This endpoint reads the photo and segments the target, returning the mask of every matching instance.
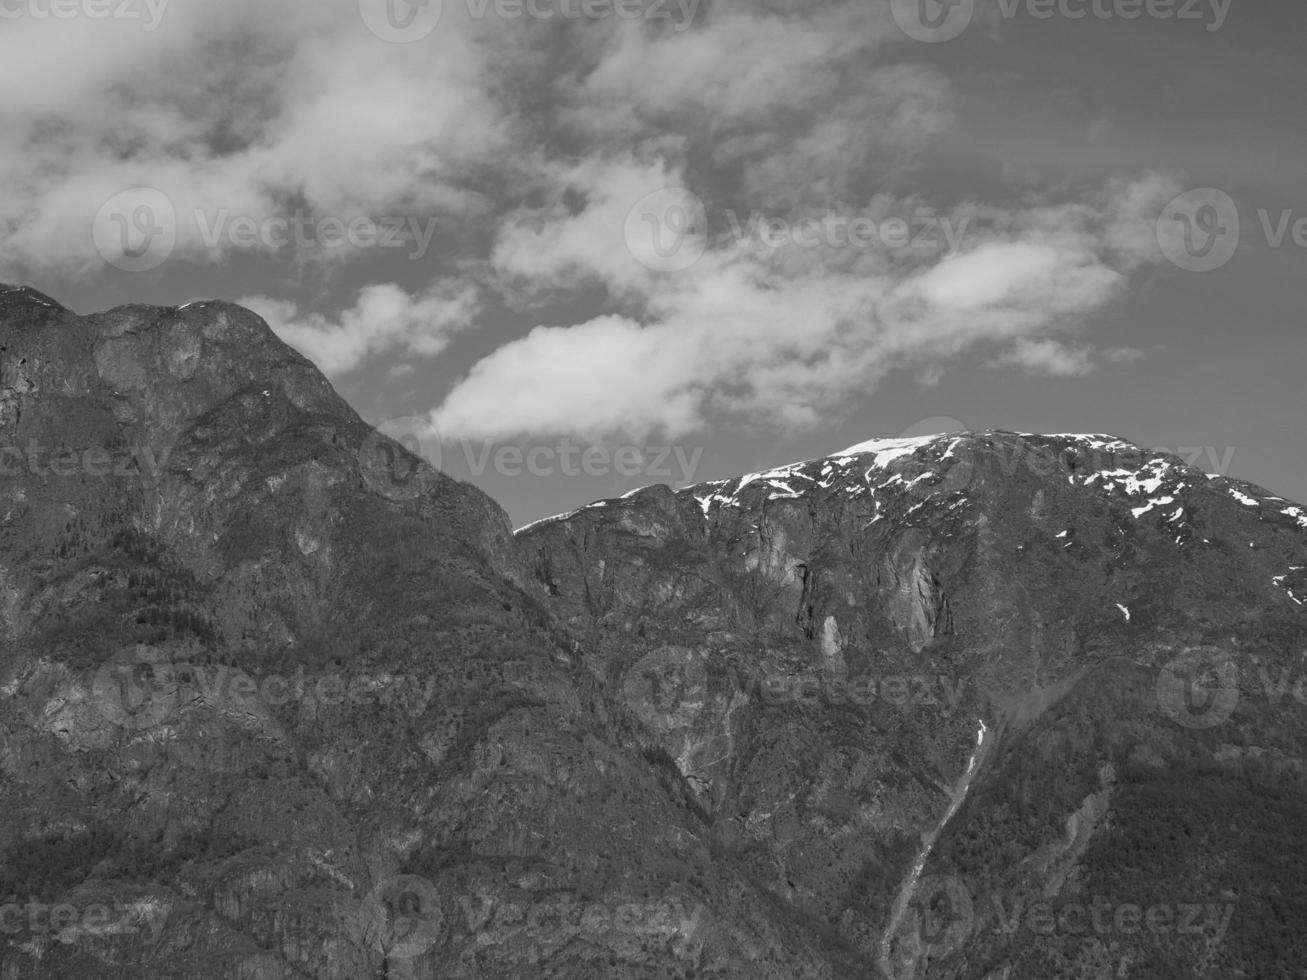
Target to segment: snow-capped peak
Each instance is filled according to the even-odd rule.
[[[876,465],[881,466],[899,457],[911,454],[921,447],[943,438],[956,437],[956,434],[935,434],[923,436],[868,440],[832,454],[830,458],[845,458],[850,456],[876,453]]]

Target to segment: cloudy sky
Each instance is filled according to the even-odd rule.
[[[650,483],[686,484],[819,455],[869,438],[956,428],[1104,432],[1175,451],[1298,500],[1307,499],[1302,371],[1307,363],[1307,194],[1300,41],[1307,36],[1307,7],[1275,0],[283,0],[0,0],[0,281],[29,283],[82,313],[133,301],[175,306],[200,297],[244,302],[321,367],[362,415],[495,496],[518,524]]]

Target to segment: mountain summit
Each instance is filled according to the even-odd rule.
[[[530,526],[517,532],[568,631],[583,637],[591,671],[627,692],[708,811],[725,846],[790,907],[822,923],[888,975],[967,978],[1251,975],[1307,955],[1269,940],[1266,922],[1303,920],[1289,881],[1267,861],[1251,859],[1240,834],[1251,827],[1279,855],[1298,854],[1307,619],[1307,510],[1246,483],[1205,474],[1174,455],[1150,451],[1113,436],[983,432],[864,442],[831,456],[681,489],[650,487]],[[1220,922],[1187,931],[1130,929],[1133,915],[1181,916],[1180,906],[1208,909]],[[1104,899],[1109,925],[1081,932],[1077,923]]]
[[[1307,959],[1303,876],[1307,511],[1263,491],[1112,437],[983,432],[863,443],[831,456],[682,490],[653,486],[512,532],[502,510],[476,489],[445,477],[363,423],[316,370],[249,311],[218,301],[171,308],[131,306],[81,318],[33,290],[0,285],[0,808],[0,979],[25,978],[642,978],[1111,978],[1287,976]]]

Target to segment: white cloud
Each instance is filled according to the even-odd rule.
[[[360,293],[354,306],[331,318],[318,313],[301,311],[294,303],[261,296],[246,297],[239,302],[263,317],[281,338],[314,361],[323,372],[331,376],[343,375],[370,357],[396,351],[424,358],[436,357],[446,347],[452,334],[471,325],[479,307],[476,289],[467,283],[443,282],[420,297],[412,297],[394,284],[368,286]]]
[[[693,427],[698,416],[697,398],[682,382],[693,369],[686,361],[693,353],[683,343],[671,342],[665,331],[648,330],[623,317],[607,316],[570,328],[537,327],[522,339],[499,349],[477,364],[466,382],[450,396],[435,421],[438,431],[452,435],[522,432],[524,419],[533,419],[532,430],[596,435],[619,430],[643,435],[655,423],[678,432]]]
[[[588,238],[586,229],[610,226],[622,210],[607,191],[618,179],[598,176],[594,207],[564,214],[551,209],[534,233],[547,242],[571,244],[539,259],[534,271],[552,284],[596,278],[621,291],[644,289],[642,318],[602,316],[575,326],[541,327],[480,361],[433,415],[434,425],[447,436],[502,437],[526,433],[663,433],[676,438],[726,419],[737,425],[780,428],[817,425],[896,367],[929,368],[976,348],[1000,346],[999,363],[1062,376],[1084,374],[1096,364],[1090,348],[1070,346],[1053,335],[1074,329],[1119,296],[1140,259],[1121,230],[1144,197],[1134,185],[1120,185],[1092,206],[962,209],[950,218],[970,217],[960,253],[944,257],[883,248],[766,246],[755,240],[716,239],[698,263],[681,273],[642,278],[630,272],[630,254],[612,253],[610,240]],[[628,163],[618,161],[613,171],[629,175]]]
[[[1049,338],[1034,340],[1022,338],[1011,349],[991,362],[996,366],[1017,366],[1031,374],[1043,373],[1055,376],[1082,376],[1090,373],[1095,369],[1091,352],[1082,347],[1073,347]]]
[[[664,159],[640,160],[629,156],[614,160],[591,159],[569,166],[555,166],[548,171],[551,183],[551,201],[539,208],[518,210],[503,219],[491,256],[491,264],[510,286],[527,295],[580,284],[583,279],[595,278],[607,283],[615,292],[647,291],[653,287],[649,270],[634,259],[627,246],[624,232],[628,214],[640,199],[659,189],[680,185],[683,181],[679,172]],[[576,214],[569,211],[565,195],[579,192],[586,196],[586,207]]]
[[[510,340],[472,367],[432,416],[447,435],[498,436],[523,433],[687,433],[724,421],[737,426],[800,428],[821,423],[898,366],[934,378],[942,366],[977,348],[1023,370],[1070,375],[1135,356],[1126,347],[1102,353],[1064,338],[1123,293],[1133,273],[1158,255],[1148,214],[1180,188],[1163,175],[1110,183],[1075,200],[1031,200],[1019,206],[950,202],[941,217],[966,230],[954,254],[919,248],[775,245],[729,235],[723,209],[790,220],[830,212],[875,220],[914,213],[931,202],[891,191],[915,155],[950,126],[957,96],[939,69],[883,56],[889,47],[921,55],[890,20],[887,3],[717,0],[686,31],[618,19],[571,25],[470,20],[466,5],[446,2],[438,30],[418,45],[387,45],[365,29],[354,3],[294,3],[289,0],[172,0],[157,31],[115,22],[7,20],[0,31],[0,249],[0,279],[104,271],[89,228],[101,204],[127,187],[155,186],[175,203],[179,219],[175,260],[217,265],[233,257],[231,240],[208,245],[194,216],[262,219],[301,210],[311,218],[415,218],[473,212],[480,222],[454,268],[476,270],[477,287],[438,268],[427,288],[367,285],[348,309],[310,311],[306,299],[259,295],[245,301],[330,374],[341,375],[376,357],[433,357],[483,316],[482,287],[521,309],[603,287],[604,307]],[[625,232],[630,209],[647,194],[677,185],[698,190],[710,210],[701,259],[678,273],[657,273],[636,260]],[[264,243],[261,262],[358,259],[357,249],[276,252]],[[401,248],[366,267],[378,280],[412,281],[384,264],[409,253]]]
[[[206,245],[196,211],[212,222],[218,213],[261,219],[302,208],[313,218],[390,217],[442,213],[478,202],[467,181],[504,143],[503,117],[488,91],[481,53],[453,4],[429,43],[404,47],[385,43],[367,32],[354,4],[302,4],[281,0],[178,0],[166,6],[158,31],[149,32],[129,21],[7,19],[0,33],[0,179],[9,191],[0,202],[0,264],[33,273],[86,272],[103,266],[92,242],[91,223],[102,204],[119,192],[138,186],[156,187],[170,198],[178,213],[177,257],[206,263],[226,260],[232,244]],[[318,258],[339,257],[319,249]]]
[[[1035,286],[1059,270],[1061,257],[1052,249],[1028,242],[989,242],[967,253],[949,257],[917,278],[915,284],[920,295],[925,301],[943,312],[964,313],[997,304]]]
[[[621,119],[679,117],[683,112],[700,113],[713,128],[721,129],[740,124],[775,125],[777,112],[802,110],[825,98],[838,84],[848,64],[899,37],[885,7],[857,2],[802,5],[788,12],[770,11],[752,0],[724,0],[705,9],[705,22],[685,32],[649,32],[637,23],[621,24],[613,35],[597,35],[593,40],[603,53],[600,62],[587,74],[576,96],[586,112],[578,112],[575,122],[608,128]]]

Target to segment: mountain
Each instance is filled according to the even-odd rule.
[[[1110,437],[989,433],[869,442],[831,457],[680,491],[654,486],[513,532],[501,508],[474,488],[450,479],[365,425],[313,367],[248,311],[219,301],[171,308],[132,306],[81,318],[31,289],[0,285],[0,810],[0,978],[428,978],[1105,978],[1297,976],[1307,956],[1303,847],[1307,509]]]
[[[1111,437],[988,433],[867,442],[833,456],[678,491],[656,486],[532,525],[518,534],[558,616],[581,641],[592,672],[627,692],[714,820],[722,849],[795,913],[890,976],[976,978],[1290,976],[1305,964],[1302,842],[1307,566],[1307,511],[1248,484],[1205,475],[1182,461]]]

